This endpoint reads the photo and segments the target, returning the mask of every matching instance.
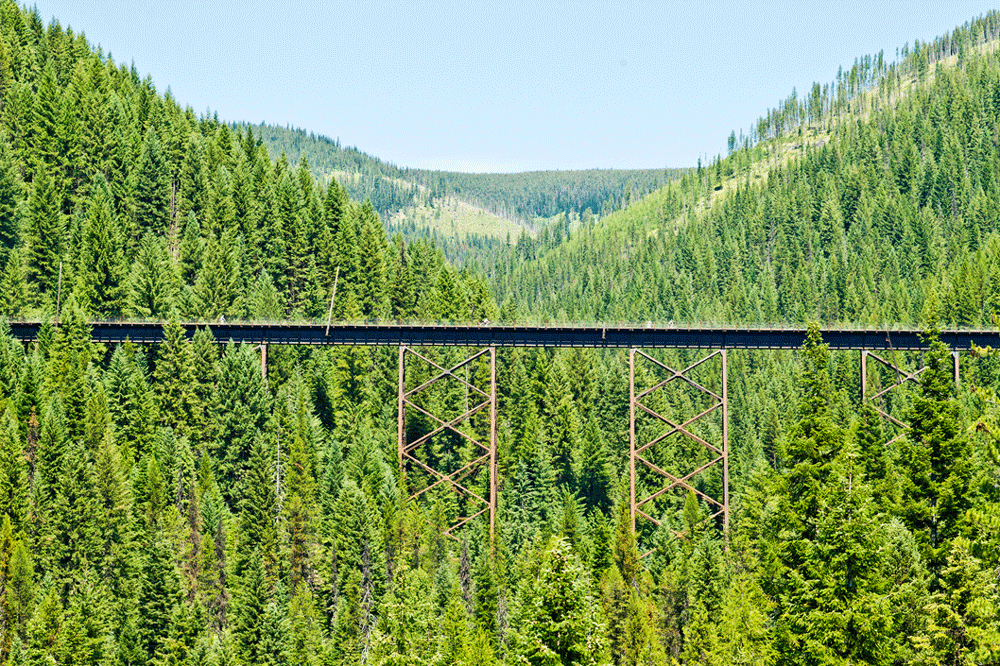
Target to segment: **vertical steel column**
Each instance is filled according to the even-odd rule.
[[[722,369],[722,396],[723,462],[723,530],[728,545],[729,509],[729,472],[728,404],[728,383],[727,350],[723,349],[721,353]]]
[[[490,419],[490,513],[489,517],[491,545],[494,545],[495,527],[495,518],[498,507],[498,471],[497,448],[497,411],[498,407],[497,399],[496,364],[496,347],[490,347],[490,390],[491,396]]]
[[[867,350],[861,350],[860,365],[861,390],[862,404],[867,398]]]
[[[262,379],[266,380],[267,376],[267,365],[268,347],[267,343],[261,343],[261,353],[262,375]]]
[[[952,351],[953,361],[953,372],[956,389],[960,388],[960,376],[959,355],[959,351]]]
[[[398,368],[398,416],[397,423],[398,445],[398,462],[401,476],[404,471],[405,425],[405,373],[404,364],[406,347],[401,345],[399,349]]]
[[[635,348],[629,348],[629,381],[630,401],[629,405],[630,427],[630,433],[629,437],[630,447],[629,465],[630,469],[630,514],[633,533],[636,528],[636,469],[635,465],[636,459],[636,437],[635,414]]]

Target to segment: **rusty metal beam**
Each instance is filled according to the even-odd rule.
[[[882,419],[900,428],[902,431],[886,443],[887,446],[895,443],[904,437],[909,429],[909,425],[888,413],[881,404],[876,402],[891,393],[898,390],[909,382],[919,383],[919,376],[928,369],[924,362],[923,354],[921,351],[920,367],[912,372],[907,370],[893,357],[893,361],[889,361],[869,350],[861,349],[861,389],[862,401],[870,401],[874,409]],[[896,374],[895,381],[869,396],[868,383],[868,361],[869,357]],[[959,352],[952,351],[953,363],[952,371],[956,388],[960,387],[960,371]]]

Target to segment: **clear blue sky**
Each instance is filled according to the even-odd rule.
[[[850,67],[856,57],[882,50],[890,60],[904,44],[931,39],[989,10],[992,5],[963,0],[929,2],[804,0],[756,2],[549,2],[545,1],[437,2],[366,0],[281,2],[254,0],[36,0],[44,22],[54,17],[99,44],[119,62],[134,63],[141,75],[149,74],[161,92],[169,87],[179,102],[201,113],[210,108],[223,119],[295,126],[334,138],[401,166],[471,171],[511,171],[546,169],[679,167],[693,165],[699,156],[723,153],[730,130],[746,129],[796,87],[801,93],[815,81],[831,82],[840,66]]]

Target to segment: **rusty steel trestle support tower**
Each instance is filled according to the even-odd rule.
[[[860,370],[862,389],[862,403],[870,401],[873,407],[882,419],[900,428],[900,432],[894,437],[886,442],[886,446],[893,444],[905,437],[909,426],[887,412],[877,401],[910,382],[918,383],[919,377],[927,368],[922,362],[920,368],[912,372],[907,371],[893,355],[892,363],[869,350],[861,350]],[[869,357],[889,370],[895,373],[895,381],[872,395],[868,396],[868,361]],[[959,355],[957,351],[953,351],[953,375],[956,387],[960,384],[960,366]]]
[[[488,513],[492,541],[495,529],[495,519],[498,501],[496,347],[482,349],[449,368],[445,368],[409,347],[400,345],[398,375],[398,456],[404,492],[409,500],[414,500],[439,485],[449,486],[453,491],[468,498],[481,508],[458,520],[444,531],[445,535],[455,539],[453,532],[478,516]],[[439,382],[449,378],[457,381],[478,398],[477,404],[467,405],[464,413],[449,419],[434,414],[412,402],[413,396]],[[454,433],[473,444],[478,455],[469,460],[462,461],[459,468],[451,472],[439,471],[417,457],[416,449],[435,436],[447,431]],[[488,353],[490,362],[490,375],[489,392],[485,391],[455,373]],[[439,371],[436,375],[416,387],[406,390],[405,361],[408,353]],[[406,423],[406,409],[416,410],[437,424],[433,430],[411,442],[407,442]],[[459,428],[461,424],[488,407],[489,411],[489,442],[485,443]],[[489,469],[489,496],[484,497],[462,484],[465,479],[481,470],[485,464]],[[408,464],[419,468],[435,480],[412,494],[406,482],[406,471]]]
[[[727,350],[723,349],[712,352],[682,370],[672,368],[636,348],[629,349],[630,426],[630,503],[632,526],[635,531],[637,515],[660,526],[662,522],[641,508],[674,488],[682,488],[692,492],[711,507],[712,513],[705,520],[705,523],[721,516],[724,534],[728,536],[729,504]],[[698,414],[684,421],[675,421],[643,404],[642,400],[676,380],[684,382],[713,400],[712,404]],[[650,448],[674,434],[693,440],[709,451],[710,460],[681,476],[670,473],[651,462],[644,456]],[[688,377],[688,373],[717,356],[721,358],[722,380],[721,396]],[[691,425],[720,409],[722,413],[722,442],[717,444],[710,443],[689,430]],[[706,494],[693,486],[693,480],[708,469],[721,464],[723,471],[722,501]],[[670,375],[641,392],[636,393],[635,372],[637,355]],[[643,412],[664,424],[666,428],[649,442],[637,442],[636,423],[636,410]],[[636,470],[637,462],[647,467],[663,480],[660,486],[645,497],[637,497]],[[685,533],[672,530],[677,537],[684,538]],[[641,556],[649,555],[652,549]]]

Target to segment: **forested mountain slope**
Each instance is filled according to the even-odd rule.
[[[598,169],[570,171],[541,171],[505,174],[471,174],[411,169],[404,169],[403,173],[407,178],[424,186],[433,192],[453,194],[478,205],[498,215],[529,221],[537,217],[553,217],[561,213],[581,217],[606,214],[624,206],[680,176],[685,169],[656,169],[634,170]]]
[[[993,15],[934,43],[920,45],[899,63],[887,64],[880,57],[864,59],[831,86],[815,86],[810,98],[789,98],[778,111],[770,112],[735,152],[649,196],[645,201],[581,229],[574,239],[539,258],[530,240],[513,249],[491,275],[499,300],[514,300],[522,311],[564,320],[601,320],[899,322],[919,322],[922,309],[932,293],[941,302],[944,321],[959,325],[988,324],[1000,300],[1000,231],[996,204],[1000,190],[1000,62],[993,47],[983,49],[984,39],[996,37]]]
[[[181,108],[170,96],[159,96],[148,80],[92,51],[83,36],[64,30],[56,23],[45,29],[35,14],[4,3],[4,49],[0,54],[0,261],[4,262],[0,309],[7,316],[52,315],[61,281],[63,298],[73,298],[84,312],[97,317],[166,317],[173,313],[185,318],[324,316],[335,282],[339,285],[334,314],[347,318],[439,316],[437,284],[442,281],[471,295],[470,312],[483,313],[486,295],[481,280],[459,276],[428,243],[390,242],[371,204],[352,203],[340,183],[317,184],[304,160],[296,166],[270,159],[260,137]]]
[[[628,664],[993,664],[1000,660],[1000,440],[996,358],[988,349],[963,357],[961,390],[952,383],[950,353],[932,340],[926,355],[891,354],[900,365],[927,364],[919,379],[877,403],[909,428],[906,432],[881,420],[871,403],[861,405],[858,355],[826,351],[815,330],[801,352],[728,353],[728,424],[718,409],[687,429],[715,445],[729,431],[731,520],[728,536],[697,494],[672,489],[643,508],[663,524],[629,518],[629,368],[626,354],[593,350],[498,350],[498,506],[495,541],[484,518],[473,520],[450,541],[441,532],[477,505],[444,483],[412,500],[410,494],[434,478],[414,464],[402,475],[397,466],[398,349],[269,349],[266,377],[257,348],[216,343],[208,329],[188,340],[172,321],[164,345],[108,347],[90,342],[87,317],[117,315],[167,318],[322,315],[336,280],[338,317],[410,317],[451,320],[545,316],[635,319],[725,316],[742,319],[882,317],[897,290],[884,273],[895,264],[909,319],[951,317],[967,286],[984,322],[992,312],[998,88],[995,57],[979,48],[999,24],[994,13],[909,54],[903,65],[864,65],[810,114],[788,103],[722,159],[600,221],[557,215],[537,238],[522,235],[490,275],[505,305],[497,312],[485,278],[450,267],[431,244],[386,238],[373,206],[351,202],[339,183],[315,182],[308,162],[272,161],[257,133],[195,115],[92,50],[82,37],[0,0],[0,220],[4,314],[52,316],[62,267],[60,326],[46,325],[37,345],[19,345],[0,322],[0,663],[7,664]],[[490,383],[486,356],[461,366],[466,349],[426,349],[405,368],[411,408],[403,426],[422,459],[445,471],[458,471],[489,437],[486,409],[463,418]],[[708,462],[710,449],[673,435],[646,450],[651,463],[680,476]],[[676,381],[643,402],[681,423],[705,408],[706,395]],[[719,394],[724,373],[717,359],[692,371],[691,380]],[[724,475],[719,466],[689,478],[698,492],[720,497]],[[700,358],[690,349],[648,352],[678,369]],[[640,413],[635,426],[642,442],[662,434],[663,422]],[[665,377],[649,362],[635,370],[639,388],[655,387]],[[489,476],[481,471],[460,480],[467,491],[485,498]],[[869,369],[869,395],[898,379],[894,372]],[[657,477],[643,466],[636,471],[639,497],[656,491]],[[458,432],[441,431],[430,413],[454,420]],[[915,244],[916,265],[899,259],[905,243]],[[888,74],[906,74],[895,89],[879,82]],[[442,383],[417,389],[449,367]]]
[[[460,240],[469,233],[503,239],[507,235],[515,237],[526,227],[530,231],[536,218],[550,218],[559,214],[587,217],[606,214],[626,205],[684,173],[682,169],[541,171],[506,174],[479,174],[400,168],[364,153],[353,147],[341,147],[340,142],[299,129],[283,128],[265,124],[248,126],[233,124],[233,130],[248,127],[259,137],[275,160],[283,152],[292,163],[305,157],[314,175],[321,181],[336,178],[343,184],[352,198],[358,201],[369,199],[382,218],[395,224],[408,223],[425,232],[439,232],[443,238]],[[478,213],[495,229],[469,228],[461,223],[469,218],[468,211],[456,211],[455,202]]]

